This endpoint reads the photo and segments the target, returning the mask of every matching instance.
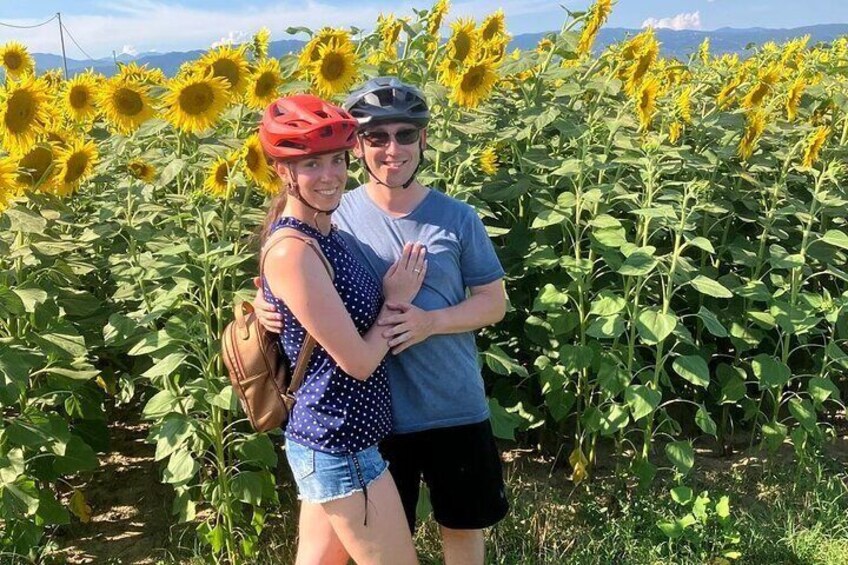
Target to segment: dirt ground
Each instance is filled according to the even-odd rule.
[[[91,511],[91,522],[84,524],[74,517],[71,524],[57,531],[53,541],[59,546],[51,555],[51,562],[74,564],[147,565],[167,556],[171,518],[172,488],[159,482],[158,464],[154,460],[155,447],[145,442],[147,434],[147,424],[119,424],[110,426],[110,452],[101,458],[101,465],[83,489]]]
[[[92,511],[91,522],[84,524],[74,517],[72,524],[57,530],[52,540],[56,547],[45,561],[49,563],[126,565],[152,565],[161,560],[173,563],[173,556],[179,543],[177,526],[171,532],[173,520],[171,510],[173,495],[171,488],[160,483],[158,465],[154,460],[154,446],[145,442],[148,426],[143,423],[131,424],[119,421],[111,425],[111,451],[101,458],[101,465],[83,489]],[[570,472],[564,457],[543,456],[531,449],[516,448],[514,444],[502,445],[506,477],[516,474],[525,481],[542,482],[571,491],[574,487],[569,478]],[[734,453],[726,457],[715,456],[715,446],[697,446],[696,472],[710,482],[720,482],[722,474],[740,466],[748,469],[766,464],[761,455],[748,453],[746,441],[740,441],[734,446]],[[835,443],[827,447],[828,455],[848,469],[848,425],[841,417],[834,425],[837,437]],[[793,464],[792,446],[785,444],[778,454],[771,457],[768,464]],[[596,468],[596,480],[611,474],[612,468]],[[599,456],[601,461],[610,459]]]

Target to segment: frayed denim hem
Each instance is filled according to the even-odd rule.
[[[363,492],[364,488],[355,488],[343,494],[314,500],[309,500],[298,494],[298,500],[305,502],[316,504],[321,504],[349,497],[359,492]],[[365,485],[366,488],[385,475],[388,470],[388,464],[375,478],[374,478]]]

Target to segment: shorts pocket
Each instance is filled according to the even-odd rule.
[[[293,442],[287,442],[286,450],[288,459],[294,478],[298,481],[307,477],[315,472],[315,451],[306,447],[297,445],[292,449]]]

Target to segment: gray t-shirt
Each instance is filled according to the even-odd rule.
[[[351,251],[379,281],[399,257],[406,242],[420,242],[427,246],[428,269],[421,289],[413,302],[415,306],[428,311],[454,306],[465,300],[467,287],[487,284],[504,277],[504,271],[481,221],[471,206],[432,189],[417,207],[405,217],[394,218],[378,207],[362,186],[345,194],[332,218]],[[386,358],[391,393],[394,433],[402,433],[481,422],[489,417],[473,332],[444,335],[435,335],[397,355],[388,354]]]

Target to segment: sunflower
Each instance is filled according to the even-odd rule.
[[[97,149],[94,141],[78,138],[70,143],[67,148],[56,150],[57,175],[53,187],[54,192],[60,196],[67,196],[71,194],[78,188],[80,184],[90,176],[94,168],[98,155]]]
[[[612,8],[611,4],[611,0],[597,0],[591,7],[588,12],[586,21],[580,35],[577,48],[579,56],[583,57],[589,54],[599,31],[606,21],[610,14]]]
[[[802,167],[812,167],[814,163],[818,160],[820,152],[831,133],[830,127],[822,126],[816,129],[807,139],[805,143]]]
[[[54,91],[59,90],[65,81],[63,73],[60,69],[49,69],[40,75],[40,79],[46,84],[49,91]]]
[[[253,53],[254,59],[260,60],[268,57],[270,39],[271,37],[270,30],[266,27],[261,27],[252,38],[251,45],[251,49]]]
[[[625,89],[627,93],[632,95],[636,93],[642,80],[657,60],[659,52],[659,44],[654,37],[652,29],[649,33],[645,41],[641,50],[636,54],[635,59],[626,74],[627,78],[626,88]]]
[[[785,106],[787,114],[787,119],[794,122],[797,112],[804,91],[807,85],[803,77],[797,77],[790,86],[787,95]]]
[[[20,155],[29,150],[35,143],[37,137],[43,130],[50,117],[47,108],[49,97],[46,85],[43,81],[37,80],[31,76],[26,76],[19,82],[10,82],[6,89],[0,90],[0,142],[7,152]]]
[[[493,176],[497,173],[498,167],[498,163],[496,149],[493,145],[488,145],[481,153],[479,159],[480,170],[485,174],[489,176]]]
[[[13,79],[17,79],[27,75],[33,74],[34,68],[34,61],[23,44],[16,41],[11,41],[0,47],[0,62],[6,70],[7,75]]]
[[[20,187],[16,179],[17,164],[11,156],[0,157],[0,215],[9,206],[10,202],[20,195]]]
[[[254,134],[245,141],[241,154],[241,159],[242,167],[247,177],[254,182],[266,193],[270,195],[276,195],[279,191],[279,179],[274,169],[268,162],[266,158],[257,134]]]
[[[741,102],[742,107],[749,109],[754,108],[760,105],[775,84],[781,77],[781,67],[778,65],[771,65],[759,73],[757,82],[743,98]]]
[[[381,14],[378,18],[377,31],[381,38],[381,49],[387,58],[392,59],[397,57],[397,43],[401,32],[403,28],[403,21],[398,19],[393,15],[384,16]]]
[[[195,74],[179,78],[175,78],[169,82],[167,91],[162,100],[165,109],[164,116],[174,127],[184,132],[197,134],[209,128],[215,124],[226,107],[229,97],[229,83],[223,78],[210,75],[199,75]]]
[[[207,177],[204,182],[204,188],[212,195],[223,198],[228,198],[231,196],[233,189],[230,175],[235,170],[236,160],[235,155],[231,154],[226,157],[219,157],[212,165],[208,171]]]
[[[651,76],[643,80],[636,97],[637,112],[642,130],[649,130],[655,110],[657,93],[659,88],[659,82],[655,77]]]
[[[683,129],[683,124],[678,121],[674,121],[669,127],[668,137],[669,143],[674,144],[678,141],[682,133]]]
[[[449,10],[450,5],[448,0],[438,0],[433,6],[427,17],[427,33],[432,36],[438,38],[440,34],[440,30],[445,17]]]
[[[156,173],[154,166],[148,162],[142,159],[133,159],[126,165],[128,173],[135,178],[149,184],[154,180]]]
[[[692,122],[691,109],[691,99],[692,87],[687,85],[679,94],[676,101],[676,105],[680,116],[683,121],[688,124]]]
[[[480,38],[479,33],[475,28],[473,19],[461,18],[451,24],[452,34],[447,43],[447,54],[448,58],[461,64],[473,59],[479,47]]]
[[[167,80],[163,71],[158,68],[148,68],[146,64],[141,66],[134,62],[128,63],[120,63],[118,76],[123,80],[133,82],[137,82],[149,85],[161,85]]]
[[[120,76],[116,75],[103,83],[97,94],[97,104],[112,129],[122,134],[127,135],[135,131],[145,122],[155,115],[148,86],[140,82],[129,80],[123,80]]]
[[[78,122],[86,122],[94,118],[96,111],[95,101],[97,86],[97,82],[92,73],[86,72],[77,75],[67,82],[66,86],[62,93],[62,102],[67,116],[71,119]]]
[[[352,44],[349,33],[345,30],[326,27],[317,32],[304,47],[299,56],[298,61],[298,68],[302,78],[310,78],[310,73],[314,64],[320,59],[320,48],[334,42],[338,44]]]
[[[738,147],[738,153],[741,159],[746,160],[750,158],[754,151],[760,138],[765,130],[766,122],[766,113],[761,109],[756,109],[748,114],[747,123]]]
[[[543,37],[538,43],[535,49],[536,53],[542,56],[546,56],[549,51],[555,47],[554,41],[547,37]]]
[[[35,146],[25,153],[17,163],[17,182],[20,187],[28,189],[40,189],[50,193],[54,180],[54,149],[51,143],[43,143]]]
[[[313,84],[321,96],[329,97],[347,91],[356,79],[358,72],[357,60],[353,45],[349,42],[339,43],[334,41],[319,48],[319,59],[313,64],[312,75]]]
[[[459,106],[467,108],[475,108],[490,94],[497,79],[494,63],[489,59],[484,59],[464,68],[455,79],[450,97]]]
[[[500,37],[504,36],[506,32],[504,9],[498,9],[497,11],[486,17],[480,27],[479,32],[480,37],[483,42],[497,41]]]
[[[196,68],[202,69],[204,75],[211,73],[215,77],[222,77],[229,83],[230,93],[236,99],[247,87],[248,64],[244,56],[245,47],[234,48],[230,45],[224,45],[208,52],[198,60]]]
[[[277,97],[279,88],[282,84],[282,72],[278,59],[263,59],[252,72],[249,78],[249,84],[246,95],[246,101],[248,106],[255,109],[261,110],[268,106]]]
[[[732,79],[722,88],[717,97],[716,102],[717,106],[721,109],[725,109],[731,105],[735,97],[733,95],[736,90],[742,83],[742,79],[741,76]]]

